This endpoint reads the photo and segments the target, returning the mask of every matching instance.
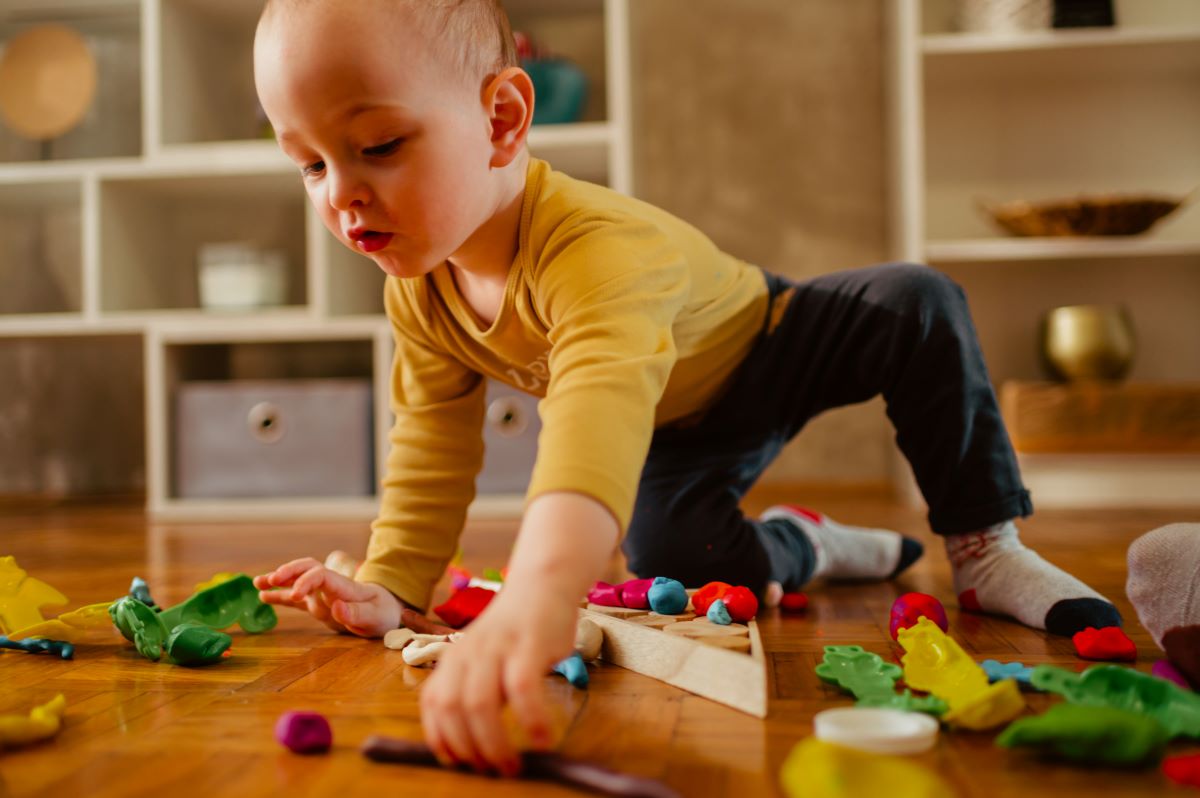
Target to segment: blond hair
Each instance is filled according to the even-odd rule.
[[[467,79],[476,85],[510,67],[519,66],[519,60],[509,20],[500,0],[379,0],[393,6],[411,12],[411,19],[417,24],[437,55],[443,57]],[[274,10],[282,7],[293,8],[303,4],[338,2],[363,2],[363,0],[267,0],[259,25],[271,17]]]

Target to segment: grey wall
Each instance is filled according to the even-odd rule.
[[[882,60],[884,27],[880,0],[632,0],[635,172],[638,195],[683,217],[711,235],[721,247],[742,258],[796,279],[883,260],[886,254],[885,138]],[[785,451],[763,479],[827,482],[878,482],[889,478],[890,427],[878,401],[830,413],[814,421]]]

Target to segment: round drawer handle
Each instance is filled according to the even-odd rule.
[[[253,406],[247,414],[247,425],[251,435],[260,442],[270,444],[278,441],[285,435],[285,427],[280,409],[272,403],[264,401]]]
[[[486,419],[489,427],[504,437],[516,437],[521,435],[529,426],[528,412],[516,397],[501,397],[491,402],[487,408]]]

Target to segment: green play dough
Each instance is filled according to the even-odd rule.
[[[1154,718],[1172,736],[1200,737],[1200,694],[1185,690],[1170,682],[1124,667],[1113,665],[1092,666],[1079,674],[1049,665],[1041,665],[1034,668],[1031,678],[1033,685],[1039,689],[1062,694],[1070,703],[1098,707],[1110,707]]]
[[[220,660],[223,654],[232,644],[232,639],[229,635],[193,621],[187,621],[176,626],[167,638],[165,644],[166,651],[174,663],[185,666],[195,666],[211,664]]]
[[[125,638],[133,643],[140,654],[149,659],[156,661],[161,658],[163,645],[168,633],[158,614],[142,602],[130,596],[126,596],[119,599],[108,607],[109,614],[117,628]]]
[[[1171,735],[1160,723],[1150,716],[1111,707],[1064,703],[1056,705],[1040,716],[1022,718],[1009,725],[996,739],[997,745],[1010,748],[1021,746],[1036,747],[1073,761],[1122,766],[1149,764],[1160,760]]]
[[[277,623],[277,617],[273,608],[261,601],[250,577],[240,573],[234,578],[198,592],[183,602],[161,613],[160,617],[166,628],[171,629],[183,622],[196,622],[211,628],[221,630],[238,623],[244,631],[254,634],[271,630]]]

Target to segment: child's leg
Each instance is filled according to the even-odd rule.
[[[760,520],[746,518],[738,506],[740,499],[781,447],[778,436],[768,436],[753,445],[743,438],[734,445],[720,436],[723,430],[713,424],[711,437],[699,429],[690,434],[693,443],[683,446],[668,440],[670,433],[656,435],[642,475],[632,521],[622,546],[630,569],[641,578],[665,576],[681,580],[687,587],[697,587],[714,580],[747,586],[762,596],[769,582],[778,582],[784,589],[796,590],[815,577],[870,579],[890,578],[914,562],[923,550],[919,543],[892,531],[850,528],[808,512],[804,524],[797,524],[790,509]]]
[[[982,357],[962,290],[939,271],[920,265],[894,264],[834,273],[795,285],[771,337],[775,350],[759,368],[773,371],[759,388],[781,406],[771,411],[789,417],[788,437],[797,433],[809,419],[828,409],[884,395],[900,448],[908,459],[927,503],[931,528],[945,537],[961,606],[1011,616],[1031,626],[1066,635],[1084,627],[1120,624],[1120,617],[1109,602],[1075,578],[1048,563],[1018,541],[1012,519],[1032,512]]]

